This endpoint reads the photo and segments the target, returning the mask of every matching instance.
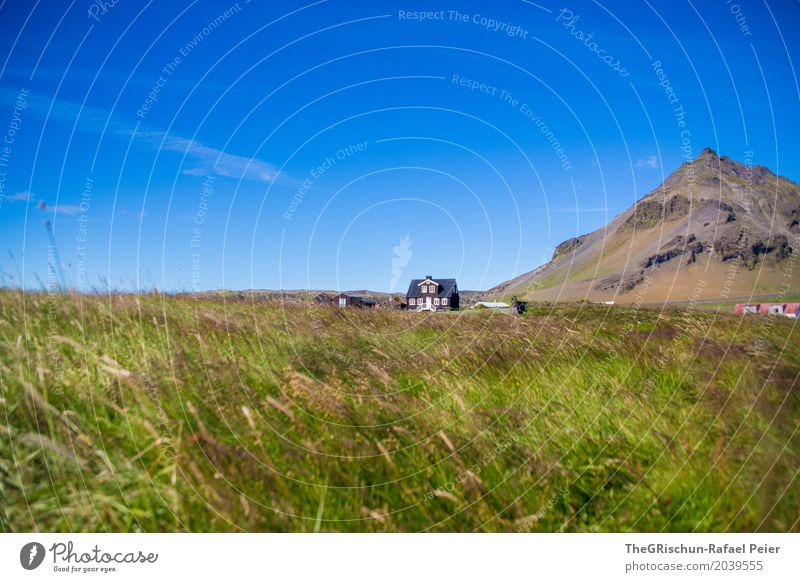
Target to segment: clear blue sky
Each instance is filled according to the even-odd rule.
[[[749,158],[795,180],[800,179],[800,122],[798,2],[575,2],[568,10],[553,2],[344,2],[135,2],[8,2],[0,6],[0,260],[6,283],[36,287],[48,277],[48,234],[43,223],[50,221],[68,285],[83,288],[149,289],[286,288],[403,290],[414,276],[456,277],[462,289],[484,289],[545,262],[558,242],[601,226],[706,146],[740,161]]]

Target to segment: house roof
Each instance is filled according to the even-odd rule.
[[[410,282],[406,297],[415,298],[421,296],[420,288],[419,286],[428,279],[430,279],[439,285],[438,297],[451,297],[454,293],[454,289],[457,291],[456,279],[453,279],[424,278],[426,279],[414,279]]]
[[[353,302],[359,302],[363,304],[370,305],[377,304],[376,300],[360,295],[345,292],[341,292],[330,299],[334,302],[341,298],[346,298]]]
[[[506,308],[511,306],[504,302],[477,302],[474,307],[481,306],[491,308]]]

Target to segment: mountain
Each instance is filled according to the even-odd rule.
[[[685,163],[657,188],[598,230],[564,241],[556,247],[550,262],[488,290],[487,295],[497,297],[516,295],[522,298],[547,301],[584,299],[628,303],[650,303],[736,297],[758,294],[798,292],[800,271],[793,278],[792,271],[800,245],[800,186],[762,166],[748,166],[706,149],[693,161]]]

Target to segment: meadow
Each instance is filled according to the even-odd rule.
[[[0,290],[0,531],[461,531],[798,531],[800,527],[800,398],[797,384],[800,354],[796,321],[773,317],[744,317],[684,308],[666,310],[582,304],[533,307],[522,317],[483,311],[424,315],[384,309],[352,310],[301,302],[117,294],[95,295],[27,293]]]

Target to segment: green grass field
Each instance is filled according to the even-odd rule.
[[[795,320],[674,310],[667,312],[592,305],[534,307],[522,317],[491,313],[418,314],[384,310],[361,311],[275,301],[229,302],[158,296],[52,296],[4,291],[0,301],[0,531],[742,531],[798,531],[800,516],[800,400],[797,381],[800,364],[800,344]]]

